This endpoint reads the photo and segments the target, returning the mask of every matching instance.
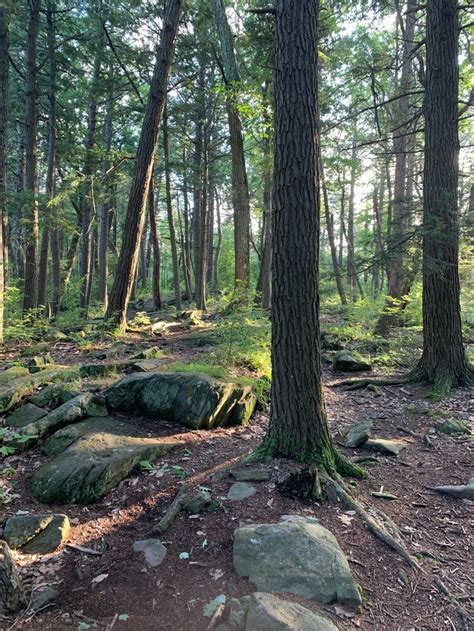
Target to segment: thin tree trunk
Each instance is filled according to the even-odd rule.
[[[173,270],[173,285],[176,309],[181,310],[181,295],[180,284],[179,265],[177,245],[172,206],[171,183],[171,175],[169,151],[168,122],[167,111],[166,105],[163,115],[163,146],[165,169],[165,180],[166,202],[167,214],[169,230]]]
[[[194,159],[194,178],[192,230],[193,239],[194,255],[195,299],[197,308],[202,310],[205,297],[205,278],[202,277],[203,261],[205,254],[203,250],[202,233],[202,227],[206,211],[204,204],[205,161],[204,154],[204,121],[206,113],[204,99],[204,73],[201,69],[198,80],[199,90],[195,124]]]
[[[25,147],[25,189],[30,195],[26,206],[25,223],[25,270],[23,308],[24,312],[37,308],[37,260],[39,227],[38,226],[38,186],[37,163],[37,130],[38,108],[37,66],[36,65],[38,32],[39,28],[41,0],[31,0],[30,5],[26,59],[27,70],[26,77],[26,124]]]
[[[188,302],[192,300],[192,261],[191,252],[190,223],[188,189],[187,172],[187,156],[186,149],[183,149],[183,197],[184,201],[183,216],[183,272]]]
[[[427,7],[426,46],[425,123],[423,223],[423,352],[417,371],[432,385],[438,394],[445,394],[451,387],[472,385],[474,375],[467,362],[463,345],[460,309],[459,253],[458,182],[459,175],[458,166],[459,145],[458,130],[458,102],[459,80],[458,49],[459,33],[458,0],[432,0]]]
[[[48,0],[47,7],[47,24],[50,84],[49,107],[49,121],[48,138],[49,142],[48,151],[48,169],[47,178],[50,182],[49,190],[51,200],[55,197],[56,189],[56,146],[57,142],[56,119],[56,83],[57,75],[55,31],[55,22],[54,24],[56,5],[55,0]],[[55,216],[50,229],[50,237],[52,268],[52,290],[51,311],[54,316],[58,314],[60,306],[61,296],[61,255],[60,238],[57,217]],[[50,211],[56,215],[55,211]]]
[[[9,15],[6,7],[0,7],[0,345],[3,345],[4,337],[4,294],[6,290],[5,273],[5,244],[4,242],[6,235],[3,229],[3,219],[7,211],[6,202],[7,180],[7,135],[8,127],[7,123],[8,119],[8,71],[9,61],[8,57],[9,39]]]
[[[161,258],[159,238],[159,234],[156,215],[154,188],[154,177],[152,173],[152,178],[150,183],[148,195],[148,208],[150,227],[150,231],[153,253],[152,278],[152,291],[155,310],[160,310],[162,306],[160,286],[160,268]]]
[[[212,285],[215,292],[217,292],[219,288],[219,265],[220,257],[222,246],[222,228],[220,206],[220,202],[219,197],[216,189],[215,194],[215,204],[217,227],[217,240],[216,244],[214,260],[213,269],[213,281]]]
[[[356,136],[354,132],[353,141],[353,147],[351,159],[350,182],[350,189],[348,206],[347,227],[347,232],[346,236],[347,242],[347,280],[349,287],[349,294],[352,301],[356,300],[355,292],[356,278],[355,255],[354,228],[354,215],[356,172],[356,159],[357,159],[355,146],[356,144]]]
[[[136,271],[140,239],[142,234],[149,189],[153,166],[153,158],[166,99],[166,93],[183,0],[167,0],[161,36],[161,40],[153,73],[147,105],[136,157],[135,166],[124,227],[124,236],[113,287],[106,316],[113,321],[123,330],[125,328],[127,308]]]

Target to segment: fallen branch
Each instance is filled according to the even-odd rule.
[[[190,489],[188,485],[183,484],[175,498],[166,510],[162,518],[150,531],[149,535],[163,534],[169,527],[181,511],[184,505],[189,498]]]

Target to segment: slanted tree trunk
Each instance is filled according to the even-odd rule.
[[[160,310],[162,306],[160,286],[160,271],[161,257],[158,226],[156,216],[154,182],[154,177],[152,172],[152,177],[150,183],[148,195],[148,208],[150,227],[150,231],[153,253],[152,278],[152,291],[155,310]]]
[[[170,242],[172,256],[173,276],[173,285],[176,309],[181,310],[181,296],[180,283],[179,264],[176,234],[173,215],[171,187],[171,173],[169,151],[168,120],[166,105],[163,116],[163,148],[165,168],[165,181],[166,203]]]
[[[415,375],[431,384],[438,394],[444,394],[453,387],[472,385],[474,375],[467,362],[463,345],[460,310],[460,289],[458,259],[459,254],[458,171],[459,140],[458,135],[458,101],[459,79],[458,52],[459,26],[457,0],[432,0],[427,6],[426,41],[425,129],[423,207],[423,351]]]
[[[38,223],[38,186],[37,163],[37,130],[38,108],[37,66],[36,62],[41,0],[31,0],[30,4],[26,58],[26,106],[25,163],[25,190],[29,195],[25,210],[24,223],[25,245],[25,269],[23,307],[24,312],[37,308],[37,261],[39,228]]]
[[[395,156],[395,168],[393,192],[394,196],[391,205],[390,237],[388,241],[388,280],[387,297],[384,309],[375,327],[375,332],[380,335],[388,335],[389,329],[402,323],[402,313],[407,304],[404,298],[403,290],[406,271],[404,263],[406,248],[406,236],[408,221],[407,190],[407,154],[412,142],[410,135],[410,98],[407,94],[410,90],[413,78],[412,61],[412,52],[415,45],[414,38],[416,18],[416,10],[417,0],[407,0],[405,25],[403,31],[403,42],[402,65],[399,90],[401,97],[397,102],[393,148]]]
[[[275,109],[275,143],[272,296],[272,382],[270,424],[263,448],[307,464],[318,466],[330,473],[349,470],[334,447],[328,426],[322,390],[319,311],[319,239],[320,235],[319,192],[319,139],[317,71],[317,39],[319,3],[312,0],[276,0]]]
[[[166,99],[166,93],[183,0],[167,0],[165,11],[160,45],[153,73],[142,129],[138,146],[133,177],[124,227],[124,237],[108,307],[106,317],[117,325],[121,330],[125,329],[127,308],[135,276],[140,243],[144,222],[149,189],[153,166],[153,159]]]
[[[7,132],[8,128],[7,124],[8,118],[8,71],[9,61],[8,57],[9,39],[9,15],[6,7],[0,7],[0,345],[3,345],[4,333],[4,293],[6,289],[5,272],[4,240],[6,236],[3,229],[3,219],[7,212],[7,202],[6,198],[7,184]]]
[[[232,180],[234,219],[235,277],[236,288],[246,289],[249,283],[250,206],[241,120],[236,105],[236,92],[240,80],[235,57],[232,34],[227,18],[222,0],[212,0],[212,4],[219,41],[223,67],[225,75],[224,79],[227,89],[227,96],[226,103],[229,127],[229,135],[232,163]]]

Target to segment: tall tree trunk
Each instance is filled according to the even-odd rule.
[[[417,0],[407,0],[403,42],[402,65],[399,90],[399,96],[395,117],[393,148],[395,156],[395,168],[393,192],[394,196],[391,205],[390,237],[388,241],[389,254],[388,263],[388,282],[387,297],[384,310],[379,319],[375,328],[376,333],[380,335],[387,335],[391,327],[402,324],[402,312],[406,304],[403,297],[404,276],[406,272],[404,261],[406,249],[406,238],[408,218],[407,197],[407,153],[412,143],[410,136],[410,98],[407,94],[410,90],[413,79],[412,58],[412,52],[415,45],[414,38],[416,18],[416,10]]]
[[[161,257],[158,227],[156,213],[154,187],[154,177],[152,172],[152,177],[149,188],[148,197],[148,208],[150,227],[150,232],[153,251],[152,280],[152,291],[155,310],[160,310],[162,306],[160,286],[160,271]]]
[[[232,163],[232,179],[234,222],[235,274],[236,289],[247,289],[249,282],[250,209],[248,183],[246,171],[242,129],[242,125],[236,104],[236,97],[235,92],[240,81],[235,56],[232,33],[227,18],[222,0],[211,0],[214,13],[225,77],[224,78],[228,91],[226,102]]]
[[[165,169],[165,180],[166,202],[167,214],[169,230],[173,270],[173,285],[176,309],[181,310],[181,296],[180,283],[179,264],[177,244],[172,205],[171,184],[171,173],[169,151],[168,122],[167,110],[166,105],[163,116],[163,146]]]
[[[153,166],[153,158],[166,99],[167,87],[183,0],[167,0],[164,17],[160,44],[154,69],[140,138],[138,146],[133,177],[124,227],[124,236],[113,287],[107,311],[107,318],[113,321],[123,330],[126,325],[126,314],[136,270],[140,240],[142,234],[149,189]]]
[[[214,256],[214,239],[215,207],[215,198],[214,163],[212,157],[209,155],[208,181],[207,188],[208,211],[207,212],[207,231],[206,242],[207,244],[206,287],[212,287]]]
[[[356,277],[355,254],[354,225],[355,197],[356,169],[356,161],[357,157],[355,148],[356,142],[356,135],[354,132],[353,139],[353,148],[351,158],[350,183],[350,188],[348,205],[347,226],[347,232],[346,236],[347,244],[347,280],[349,287],[349,291],[350,299],[354,301],[356,298],[355,293]]]
[[[333,267],[336,284],[340,300],[343,305],[347,304],[347,301],[344,288],[341,270],[339,264],[336,244],[334,232],[334,222],[332,213],[330,211],[329,199],[324,174],[323,163],[321,158],[320,163],[320,174],[326,223]]]
[[[270,421],[265,447],[271,452],[326,469],[331,473],[345,468],[333,444],[327,421],[322,389],[319,312],[319,248],[320,228],[319,197],[319,138],[317,72],[317,35],[319,2],[312,0],[276,0],[275,106],[275,147],[272,311],[272,383]]]
[[[98,104],[98,94],[100,82],[100,74],[102,62],[103,42],[103,37],[101,32],[98,46],[95,53],[89,104],[85,162],[84,171],[84,191],[82,197],[82,231],[80,271],[81,280],[80,297],[80,305],[82,316],[87,317],[91,293],[93,261],[93,227],[95,219],[95,203],[94,178],[96,166],[95,154]]]
[[[56,223],[53,218],[54,212],[53,200],[55,195],[56,181],[56,76],[56,50],[54,17],[55,9],[55,0],[47,0],[47,8],[46,12],[49,68],[49,91],[48,132],[48,149],[46,183],[46,193],[47,201],[44,211],[44,223],[41,242],[38,281],[38,305],[47,316],[48,310],[48,262],[52,228]],[[59,262],[55,259],[53,271],[56,282]],[[57,239],[57,231],[56,226],[54,238]],[[53,253],[56,246],[53,246]]]
[[[204,148],[204,123],[206,112],[204,98],[204,73],[201,69],[198,80],[199,90],[197,101],[197,107],[195,125],[195,131],[193,169],[194,173],[193,204],[192,230],[194,255],[195,299],[197,308],[202,310],[205,299],[205,279],[202,274],[203,269],[203,260],[206,254],[203,250],[202,232],[202,226],[205,220],[206,209],[204,203],[205,163]]]
[[[458,166],[459,145],[458,130],[458,101],[459,79],[458,52],[459,29],[458,10],[458,0],[433,0],[427,5],[426,46],[425,125],[423,219],[423,350],[417,370],[422,379],[427,380],[438,394],[445,394],[451,387],[473,385],[474,375],[467,362],[463,345],[460,310],[460,288],[458,263],[459,251],[458,182],[459,175]]]
[[[26,75],[26,124],[25,147],[25,189],[30,195],[26,206],[25,221],[25,267],[23,311],[35,309],[37,305],[37,263],[38,241],[38,186],[37,163],[37,129],[38,107],[37,67],[36,62],[41,0],[31,0],[30,5],[26,59],[27,70]]]
[[[213,278],[212,283],[213,291],[217,292],[219,288],[219,265],[220,257],[222,246],[222,226],[221,221],[220,202],[219,197],[216,189],[215,194],[215,205],[217,228],[217,239],[214,257],[213,270]]]
[[[7,124],[8,118],[8,73],[9,61],[8,57],[9,39],[9,34],[8,30],[9,22],[9,15],[6,8],[0,6],[0,345],[3,345],[4,335],[4,294],[6,290],[5,273],[5,253],[4,240],[6,236],[3,230],[3,218],[6,214],[7,210],[6,204],[7,178],[7,132],[8,128]]]
[[[188,303],[192,300],[193,291],[192,290],[192,266],[191,247],[190,224],[189,202],[188,193],[187,168],[187,156],[186,149],[183,149],[183,196],[184,200],[183,217],[183,242],[182,246],[183,254],[183,273]]]
[[[110,155],[112,147],[113,131],[113,109],[114,101],[113,78],[113,65],[109,64],[109,69],[107,99],[107,106],[104,124],[104,148],[105,152],[104,169],[104,175],[106,191],[106,196],[104,201],[101,206],[99,222],[100,222],[99,241],[99,283],[98,287],[99,293],[98,298],[100,303],[107,309],[108,297],[108,287],[107,285],[109,272],[108,261],[110,222],[112,210],[113,187],[112,176],[108,173],[112,166]]]

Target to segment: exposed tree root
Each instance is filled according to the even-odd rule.
[[[189,486],[185,484],[183,484],[176,496],[165,512],[161,520],[150,530],[149,535],[163,534],[169,527],[181,511],[186,501],[189,499],[191,490]]]
[[[395,385],[403,385],[411,382],[406,376],[397,378],[383,379],[372,378],[356,379],[347,379],[337,383],[332,383],[333,387],[341,387],[348,391],[363,389],[370,385],[380,386]]]

